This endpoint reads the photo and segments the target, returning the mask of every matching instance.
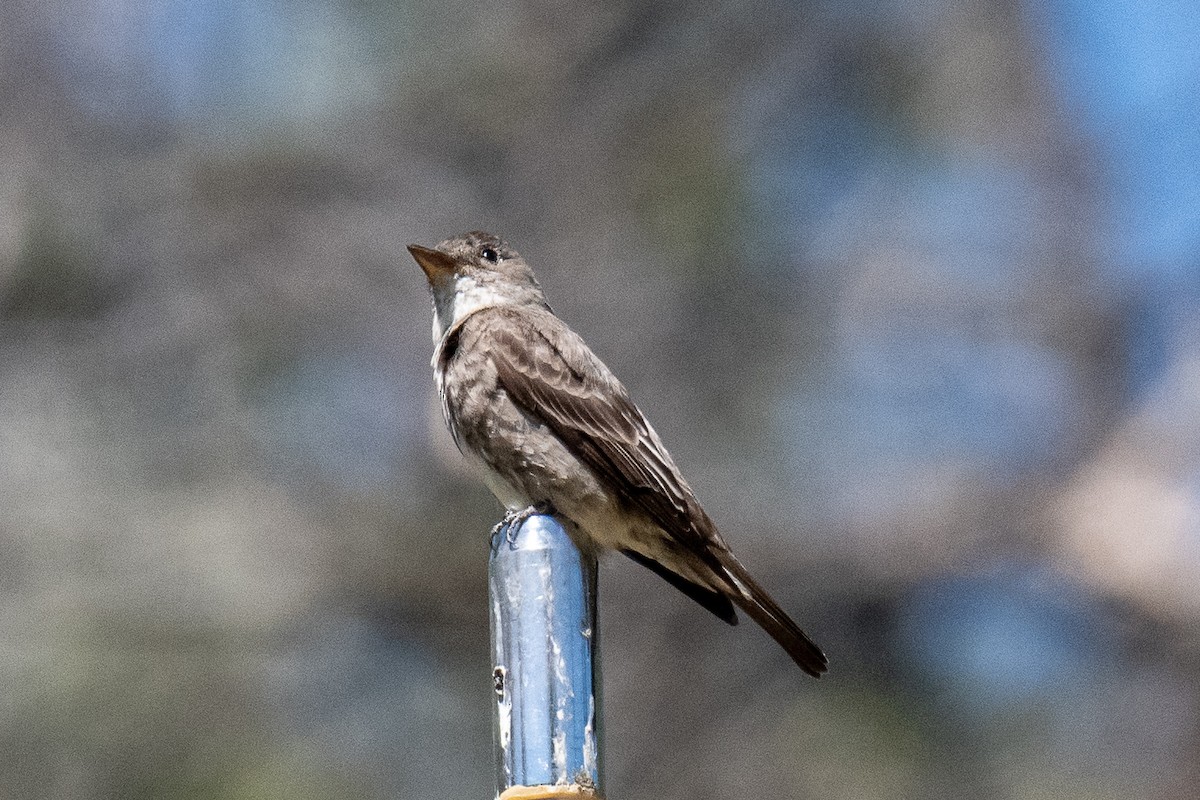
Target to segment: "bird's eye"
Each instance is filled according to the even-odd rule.
[[[496,250],[489,247],[485,247],[480,252],[480,256],[485,260],[492,263],[497,263],[499,258]]]

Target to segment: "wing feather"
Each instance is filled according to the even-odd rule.
[[[572,331],[549,312],[494,308],[475,313],[504,314],[509,318],[489,327],[491,356],[499,384],[526,415],[544,422],[601,481],[620,499],[655,522],[693,562],[692,568],[708,575],[704,586],[670,566],[629,549],[622,552],[653,570],[726,622],[735,623],[734,602],[778,641],[805,671],[817,677],[827,669],[825,655],[750,576],[727,548],[658,437],[618,380]]]
[[[576,334],[550,313],[541,311],[534,320],[527,311],[517,314],[505,309],[490,309],[492,313],[508,315],[503,324],[491,326],[491,354],[500,385],[526,413],[548,425],[617,497],[643,512],[685,548],[698,555],[707,554],[707,544],[717,538],[715,527],[705,514],[658,437],[621,384]]]

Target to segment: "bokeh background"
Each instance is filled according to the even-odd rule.
[[[325,799],[491,796],[485,535],[500,508],[463,469],[440,423],[429,366],[429,303],[422,276],[402,248],[482,227],[502,234],[534,262],[555,307],[629,385],[744,561],[830,652],[832,673],[814,683],[752,625],[730,629],[629,561],[605,562],[602,584],[608,787],[611,798],[1195,798],[1200,771],[1200,14],[1183,0],[603,3],[130,0],[19,0],[0,5],[0,793],[5,798]]]

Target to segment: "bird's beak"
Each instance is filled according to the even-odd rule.
[[[455,270],[455,261],[452,256],[441,251],[413,244],[407,248],[424,272],[430,284],[446,280],[452,276]]]

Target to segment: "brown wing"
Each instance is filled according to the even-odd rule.
[[[737,622],[730,601],[735,602],[779,642],[805,671],[817,677],[826,670],[826,656],[751,577],[727,548],[657,436],[620,383],[575,333],[548,311],[495,309],[480,313],[506,314],[505,324],[491,326],[491,355],[500,384],[527,414],[544,422],[619,498],[644,513],[670,536],[698,567],[728,588],[722,593],[697,584],[668,566],[628,551],[627,555],[648,566],[726,622]]]
[[[549,426],[578,457],[627,504],[643,512],[688,551],[705,556],[711,544],[720,544],[715,527],[701,508],[667,451],[622,385],[574,332],[550,313],[493,309],[492,313],[508,315],[507,324],[492,326],[491,351],[499,382],[520,407]]]

